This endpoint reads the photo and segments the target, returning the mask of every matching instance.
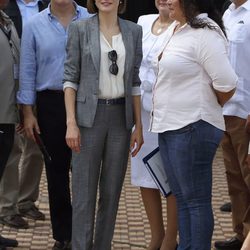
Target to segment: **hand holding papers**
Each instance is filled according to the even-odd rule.
[[[163,196],[166,197],[171,194],[171,191],[168,182],[168,180],[161,157],[159,149],[159,147],[158,147],[155,149],[150,153],[142,159],[147,168],[147,169],[152,177]]]

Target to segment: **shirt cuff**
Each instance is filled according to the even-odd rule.
[[[31,90],[19,90],[17,93],[17,103],[19,104],[30,105],[34,105],[36,101],[36,92]]]
[[[72,83],[74,82],[66,81],[65,81],[63,85],[63,90],[65,90],[67,88],[71,88],[75,90],[76,92],[78,89],[78,84]]]
[[[132,96],[140,96],[141,94],[141,90],[139,86],[135,87],[132,87]]]

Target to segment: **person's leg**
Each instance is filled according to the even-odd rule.
[[[81,139],[81,153],[73,153],[72,170],[72,200],[73,210],[72,233],[72,249],[77,250],[92,250],[93,244],[95,213],[97,190],[100,174],[101,162],[103,155],[104,142],[107,132],[105,122],[105,113],[103,109],[99,107],[96,112],[95,121],[93,127],[87,128],[80,127]]]
[[[113,236],[116,218],[119,202],[120,195],[126,171],[129,151],[130,137],[130,130],[126,130],[125,115],[125,109],[124,105],[112,105],[110,106],[106,105],[106,121],[109,129],[105,143],[104,152],[99,184],[99,193],[98,208],[96,220],[96,227],[93,250],[111,250],[111,243]]]
[[[250,230],[247,236],[241,249],[242,250],[249,250],[250,248]]]
[[[22,135],[21,141],[22,139],[22,145],[23,151],[21,163],[19,166],[19,185],[18,206],[19,212],[25,217],[37,220],[44,220],[45,218],[44,214],[39,211],[35,205],[39,195],[39,186],[42,172],[44,163],[42,155],[38,146],[31,140],[23,136]]]
[[[247,227],[250,227],[250,170],[247,164],[246,159],[248,152],[249,136],[245,130],[245,120],[237,117],[225,117],[227,131],[223,139],[222,144],[224,160],[228,185],[229,194],[232,204],[232,214],[233,228],[237,238],[241,241],[243,241],[246,235]]]
[[[162,208],[161,197],[158,189],[149,188],[145,188],[141,187],[140,189],[143,202],[147,216],[147,217],[149,221],[151,233],[151,239],[150,243],[148,247],[148,250],[154,250],[159,249],[161,245],[164,238],[165,232],[162,213]]]
[[[211,249],[211,240],[213,229],[213,218],[211,202],[212,170],[212,161],[222,135],[222,131],[203,121],[200,121],[175,131],[171,131],[160,134],[159,139],[160,150],[166,169],[171,189],[177,200],[179,226],[180,244],[178,249],[206,250]]]
[[[19,191],[19,172],[18,167],[20,160],[22,152],[20,138],[20,134],[19,136],[16,132],[14,136],[14,141],[11,153],[9,158],[6,164],[6,168],[1,181],[0,186],[0,223],[4,224],[11,227],[18,228],[24,228],[24,229],[28,228],[28,223],[19,215],[17,207],[17,203]]]
[[[51,162],[46,164],[46,173],[48,185],[49,200],[51,221],[52,225],[53,237],[56,241],[62,242],[71,240],[72,216],[71,200],[70,196],[69,179],[69,173],[71,157],[71,150],[67,147],[65,138],[66,132],[66,115],[64,103],[64,96],[62,91],[62,93],[51,91],[45,91],[37,93],[37,112],[38,122],[41,132],[41,136],[45,146],[51,158]]]
[[[176,198],[172,194],[168,196],[166,200],[167,202],[167,223],[165,235],[160,249],[163,250],[175,250],[177,245],[176,239],[177,237],[178,226],[177,217],[177,209]]]
[[[1,151],[0,158],[0,182],[1,182],[3,174],[5,170],[6,165],[9,158],[14,141],[14,134],[15,128],[14,124],[0,124],[0,153]],[[5,247],[16,247],[18,244],[19,243],[15,240],[10,239],[3,237],[0,234],[0,248],[5,249]]]
[[[0,124],[0,153],[1,151],[0,158],[0,181],[1,181],[5,168],[11,152],[14,141],[14,137],[15,125],[13,124]]]

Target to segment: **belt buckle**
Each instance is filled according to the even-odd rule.
[[[111,100],[110,99],[106,99],[106,103],[104,104],[109,105],[111,104]]]

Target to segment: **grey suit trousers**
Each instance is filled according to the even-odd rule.
[[[127,167],[131,131],[126,129],[125,114],[125,105],[98,105],[93,127],[91,128],[80,127],[81,137],[81,153],[73,153],[73,170],[72,183],[73,187],[72,191],[73,195],[73,219],[72,250],[110,250],[114,231],[116,217],[119,201],[121,191]],[[95,215],[96,201],[98,190],[99,192],[98,207],[95,222]]]
[[[18,207],[23,210],[29,210],[33,206],[35,201],[38,199],[39,191],[39,185],[42,171],[43,167],[43,158],[41,153],[37,145],[32,141],[21,135],[15,134],[15,139],[11,154],[7,163],[6,167],[0,186],[0,217],[17,214],[18,212]]]

